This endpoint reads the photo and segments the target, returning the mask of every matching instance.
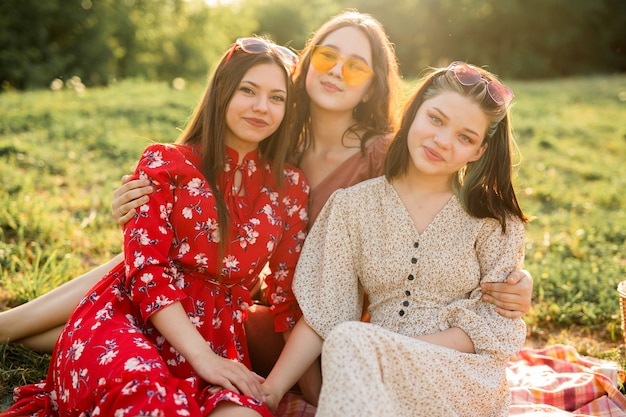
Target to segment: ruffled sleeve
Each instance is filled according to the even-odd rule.
[[[452,327],[458,327],[465,331],[473,341],[475,352],[481,354],[489,354],[505,358],[515,354],[521,349],[524,343],[526,334],[526,326],[522,319],[510,319],[502,316],[496,312],[492,304],[481,301],[482,292],[479,287],[471,293],[469,299],[456,300],[442,309],[439,316],[440,330]],[[524,253],[524,230],[522,222],[517,219],[511,219],[507,221],[506,233],[502,234],[499,222],[492,219],[485,219],[479,232],[476,243],[477,258],[479,262],[481,282],[503,282],[513,270],[522,268]]]
[[[124,226],[124,253],[127,279],[124,283],[133,303],[137,305],[144,320],[148,319],[152,314],[185,297],[185,293],[174,286],[176,272],[169,260],[169,252],[173,237],[173,227],[169,220],[175,200],[175,191],[177,187],[177,168],[187,161],[174,145],[154,144],[146,148],[138,164],[134,176],[149,179],[155,189],[148,203],[140,207],[134,218]]]
[[[296,271],[293,288],[306,321],[323,339],[338,324],[345,321],[359,320],[362,312],[363,292],[358,276],[357,252],[351,245],[350,230],[344,220],[350,215],[350,209],[342,197],[345,190],[337,190],[330,198],[320,213],[307,238]]]
[[[308,204],[309,186],[303,173],[299,170],[288,166],[285,170],[286,191],[282,197],[284,230],[275,251],[270,259],[269,264],[271,272],[265,279],[267,286],[268,300],[271,306],[270,311],[274,318],[274,325],[275,331],[280,332],[293,328],[301,315],[297,301],[292,290],[292,284],[294,273],[304,242],[308,225],[308,215],[307,210]]]

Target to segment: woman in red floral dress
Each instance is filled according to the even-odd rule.
[[[59,416],[272,416],[262,401],[261,378],[251,372],[243,326],[246,309],[252,303],[249,290],[268,260],[273,273],[268,278],[271,298],[282,321],[293,323],[300,315],[290,289],[291,279],[306,232],[308,195],[308,185],[301,171],[283,164],[289,143],[286,121],[290,114],[291,70],[297,59],[291,51],[258,38],[239,39],[219,64],[191,122],[175,145],[155,144],[146,147],[134,175],[149,179],[156,191],[124,230],[124,263],[120,263],[87,294],[72,315],[55,347],[46,381],[16,390],[17,403],[1,416],[25,415]]]

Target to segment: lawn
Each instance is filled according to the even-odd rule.
[[[31,299],[99,264],[121,251],[121,232],[110,216],[110,201],[121,176],[132,171],[142,149],[152,141],[174,141],[200,96],[203,85],[191,83],[181,91],[163,83],[127,81],[106,88],[79,90],[65,87],[59,91],[7,92],[0,94],[0,298],[0,308],[13,306]],[[534,277],[533,311],[524,318],[528,325],[529,344],[567,343],[576,345],[580,352],[624,361],[624,340],[621,333],[617,284],[626,278],[626,109],[626,75],[606,76],[536,81],[507,81],[517,95],[512,117],[521,155],[516,180],[520,204],[534,219],[527,227],[526,267]],[[45,357],[6,347],[0,350],[0,394],[6,397],[11,385],[37,379],[45,370]]]

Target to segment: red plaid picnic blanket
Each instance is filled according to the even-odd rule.
[[[626,397],[617,389],[620,373],[623,380],[623,374],[618,365],[613,362],[580,355],[572,346],[554,345],[543,349],[523,349],[508,363],[507,376],[511,393],[511,405],[508,416],[538,417],[542,416],[557,417],[626,417]],[[316,409],[295,392],[290,392],[282,400],[275,414],[279,417],[314,417]]]
[[[555,345],[542,349],[523,349],[507,365],[507,376],[512,397],[509,416],[536,416],[588,416],[607,417],[626,416],[626,397],[622,395],[617,387],[622,372],[616,363],[591,357],[580,355],[573,347],[564,345]]]

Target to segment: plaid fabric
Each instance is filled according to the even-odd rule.
[[[620,369],[616,363],[595,358],[581,356],[573,347],[562,345],[554,345],[541,350],[523,349],[508,363],[507,376],[512,397],[508,416],[539,417],[543,416],[552,417],[626,417],[626,399],[617,388]],[[284,397],[275,413],[276,417],[314,417],[316,408],[305,402],[299,394],[291,391]]]
[[[605,417],[626,416],[626,399],[617,388],[620,369],[616,363],[595,358],[581,356],[572,346],[554,345],[541,350],[524,349],[509,362],[507,369],[507,376],[512,396],[510,415],[527,417],[543,415],[554,416],[594,416]]]
[[[306,402],[301,395],[295,392],[288,392],[282,399],[275,413],[275,417],[314,417],[316,411],[316,407]]]

